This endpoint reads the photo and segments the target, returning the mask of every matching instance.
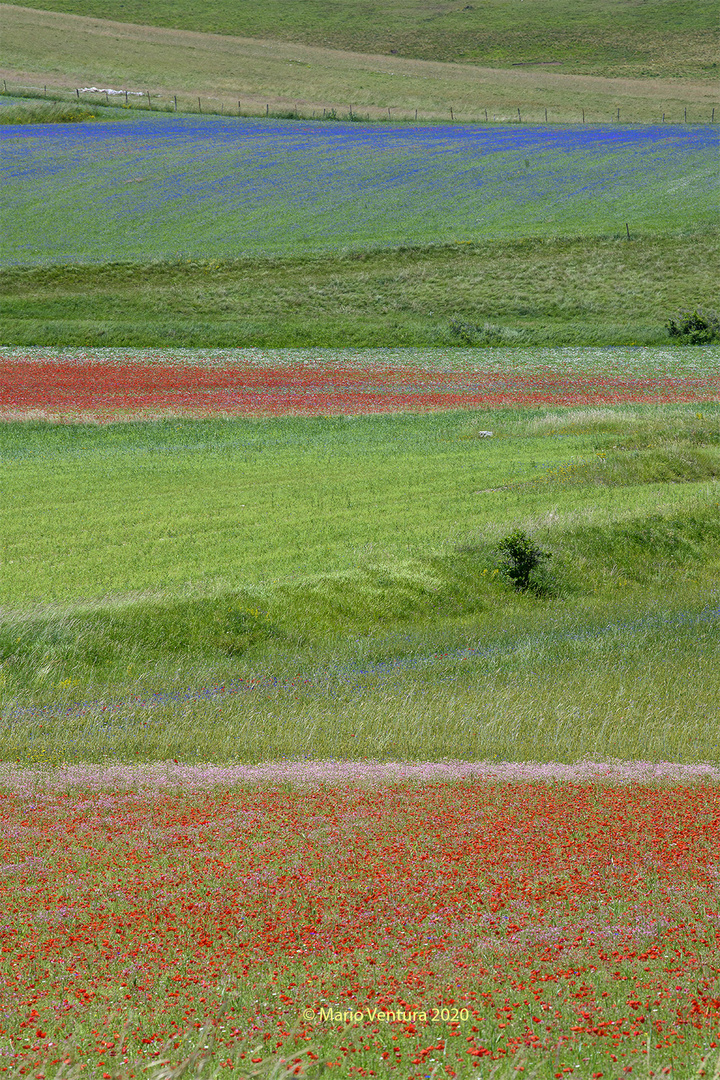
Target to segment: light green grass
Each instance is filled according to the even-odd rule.
[[[584,756],[720,761],[717,573],[720,566],[720,411],[713,405],[599,410],[528,410],[354,419],[153,423],[100,428],[29,424],[4,427],[3,611],[1,629],[5,707],[0,751],[5,760],[265,760],[277,757],[486,758],[576,760]],[[552,554],[544,596],[516,593],[504,578],[496,542],[518,524]],[[139,707],[154,691],[185,692],[190,699]],[[250,688],[200,699],[194,693],[245,679]],[[88,706],[67,716],[31,710],[75,701]],[[496,430],[492,440],[472,437],[484,428]]]
[[[6,451],[3,537],[5,564],[0,604],[90,600],[135,591],[261,587],[266,580],[286,581],[327,571],[353,573],[363,550],[377,558],[405,559],[439,545],[467,542],[477,531],[551,513],[570,522],[587,512],[589,522],[691,506],[717,471],[714,445],[677,444],[667,431],[641,455],[616,450],[618,474],[610,484],[603,482],[610,464],[597,465],[598,476],[570,476],[571,482],[556,482],[560,465],[597,460],[596,451],[617,435],[513,435],[512,412],[490,412],[341,418],[159,422],[98,428],[79,425],[5,425],[1,436]],[[493,440],[467,437],[475,423],[495,429]],[[671,485],[673,469],[663,471],[663,461],[676,452],[679,484]]]
[[[153,106],[190,111],[260,114],[275,111],[310,117],[333,111],[344,119],[351,110],[364,118],[406,120],[518,120],[559,123],[608,123],[620,113],[624,122],[708,122],[719,105],[715,38],[716,20],[712,3],[672,8],[666,0],[635,6],[613,4],[576,6],[566,20],[568,2],[509,4],[501,0],[418,19],[421,7],[383,9],[383,18],[376,19],[372,5],[323,12],[304,2],[269,6],[226,4],[197,9],[175,4],[160,13],[158,6],[84,9],[98,18],[31,8],[0,4],[4,72],[9,92],[48,92],[69,98],[79,87],[124,88],[142,93],[128,102],[144,110],[148,93]],[[418,40],[396,48],[384,31],[394,15],[420,32]],[[110,17],[194,27],[179,30],[105,20]],[[305,20],[307,32],[295,33],[290,24]],[[345,34],[331,31],[339,15]]]
[[[519,63],[552,62],[562,71],[614,76],[689,76],[710,78],[717,73],[716,39],[717,29],[716,6],[708,0],[698,0],[692,5],[676,5],[664,0],[651,0],[640,7],[625,3],[558,0],[539,0],[523,4],[492,0],[479,4],[438,6],[426,0],[375,0],[359,5],[351,0],[268,0],[260,6],[250,0],[211,0],[199,6],[187,0],[125,0],[121,5],[109,5],[101,0],[36,0],[23,6],[105,20],[111,18],[131,23],[305,44],[372,54],[397,52],[400,56],[445,61],[469,60],[498,68]]]
[[[1,271],[2,308],[0,339],[3,344],[99,346],[325,346],[462,345],[467,337],[476,344],[658,344],[668,340],[665,324],[679,309],[716,306],[716,269],[720,256],[717,230],[694,235],[613,237],[492,241],[340,255],[214,262],[21,269]]]

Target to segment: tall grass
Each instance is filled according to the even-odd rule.
[[[70,123],[82,122],[95,119],[102,114],[89,107],[70,103],[56,102],[41,103],[37,102],[19,104],[15,104],[0,108],[0,124],[7,125]]]
[[[16,424],[6,457],[5,588],[0,634],[4,698],[1,752],[4,760],[261,760],[276,757],[574,760],[587,756],[720,761],[717,567],[720,553],[720,435],[717,406],[627,409],[510,411],[495,414],[493,440],[471,438],[490,418],[463,414],[311,421],[170,422],[99,429]],[[500,539],[519,525],[551,553],[545,596],[518,593],[503,574]],[[592,464],[562,472],[577,457]],[[670,461],[672,477],[657,475]]]
[[[3,295],[1,339],[5,344],[168,347],[309,346],[362,347],[424,345],[463,348],[463,339],[453,329],[458,323],[471,326],[473,340],[490,323],[492,344],[530,345],[657,344],[669,341],[665,323],[681,307],[712,305],[719,252],[716,230],[670,237],[538,239],[421,246],[332,255],[216,261],[25,268],[0,272]]]
[[[141,1067],[148,1080],[222,1080],[230,1068],[242,1080],[288,1080],[299,1075],[314,1080],[327,1075],[328,1063],[337,1059],[339,1038],[347,1037],[352,1028],[316,1040],[300,1049],[289,1040],[284,1056],[267,1052],[265,1043],[255,1043],[248,1037],[236,1036],[234,1040],[223,1039],[224,1064],[217,1065],[216,1041],[218,1036],[228,1036],[221,1018],[218,1026],[209,1023],[198,1032],[193,1030],[180,1032],[157,1052],[157,1060],[148,1063],[105,1065],[105,1075],[111,1080],[132,1080],[136,1075],[135,1068]],[[515,1080],[519,1073],[529,1080],[550,1080],[557,1076],[557,1055],[544,1055],[538,1061],[539,1053],[520,1050],[508,1058],[492,1061],[480,1072],[477,1064],[462,1067],[453,1074],[467,1080]],[[659,1066],[664,1070],[655,1074],[685,1080],[717,1079],[720,1075],[720,1052],[709,1047],[704,1052],[684,1051],[686,1061],[672,1060],[672,1064]],[[44,1066],[46,1080],[76,1080],[87,1075],[87,1061],[80,1055],[72,1055],[58,1065]],[[588,1076],[593,1075],[589,1070],[607,1068],[607,1058],[593,1046],[582,1048],[588,1053],[575,1068],[584,1068]],[[442,1075],[440,1064],[435,1060],[423,1067],[431,1070],[424,1074],[431,1080]],[[8,1075],[14,1080],[26,1075],[26,1069],[22,1066]],[[655,1055],[662,1063],[669,1055],[667,1050]],[[280,991],[273,985],[267,992],[274,998]],[[611,990],[617,993],[617,987],[607,983]]]

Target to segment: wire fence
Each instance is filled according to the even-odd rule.
[[[255,98],[236,99],[206,95],[166,95],[137,90],[90,87],[64,88],[19,84],[4,79],[0,96],[60,102],[82,102],[95,107],[124,108],[152,112],[307,120],[401,123],[435,123],[440,122],[465,123],[592,124],[618,123],[623,124],[669,123],[698,124],[715,123],[716,108],[679,108],[640,119],[631,116],[619,106],[612,109],[592,109],[580,106],[573,110],[566,108],[553,110],[543,106],[479,107],[474,108],[450,106],[444,109],[426,110],[401,107],[357,106],[350,104],[338,104],[324,107],[290,102],[278,103],[263,102]]]

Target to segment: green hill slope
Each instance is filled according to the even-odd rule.
[[[143,106],[150,94],[153,106],[190,111],[263,114],[267,111],[321,117],[326,110],[347,117],[352,109],[364,119],[494,121],[520,120],[538,123],[679,122],[708,123],[720,109],[720,90],[711,58],[713,34],[670,33],[665,29],[648,31],[653,65],[615,44],[616,60],[611,64],[600,43],[591,63],[573,58],[562,43],[564,31],[542,50],[529,31],[496,31],[503,49],[483,45],[484,37],[471,33],[464,37],[466,52],[459,63],[331,48],[326,45],[262,38],[283,23],[248,22],[237,27],[259,36],[245,37],[150,25],[0,4],[0,31],[3,67],[0,73],[10,94],[48,91],[64,100],[83,87],[113,87],[140,93],[128,103]],[[601,31],[578,24],[581,39],[604,41]],[[358,38],[356,44],[377,50],[390,48],[385,40]],[[128,18],[132,10],[109,7],[105,15]],[[156,9],[150,3],[135,15],[150,19]],[[582,67],[607,74],[576,74]],[[640,30],[626,39],[635,42],[644,37]],[[175,13],[179,22],[185,9],[181,2]],[[211,6],[206,24],[215,28]],[[104,104],[102,93],[92,100]],[[532,55],[543,63],[525,60]]]
[[[28,0],[27,7],[140,24],[324,46],[339,49],[445,61],[472,61],[493,66],[546,63],[568,72],[617,76],[678,76],[711,77],[717,73],[718,20],[715,0],[697,0],[692,4],[678,4],[670,0],[563,0],[474,0],[363,0],[266,0],[261,4],[248,0],[207,0],[201,6],[184,0]]]
[[[329,257],[245,260],[234,263],[202,263],[23,269],[0,273],[3,302],[0,336],[2,344],[225,347],[230,346],[353,346],[501,344],[661,344],[669,340],[663,323],[678,309],[714,305],[718,237],[712,233],[704,237],[644,238],[628,243],[619,239],[501,241]]]

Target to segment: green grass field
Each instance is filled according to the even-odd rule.
[[[261,5],[245,0],[228,5],[227,0],[212,0],[199,6],[186,0],[123,0],[122,4],[90,0],[39,0],[24,7],[129,23],[322,46],[355,52],[389,54],[440,61],[470,60],[495,67],[516,64],[557,64],[563,71],[614,76],[690,76],[710,78],[717,74],[717,8],[710,0],[699,0],[691,5],[678,5],[665,0],[651,0],[640,7],[630,2],[538,0],[523,4],[489,0],[481,4],[431,3],[427,0],[393,0],[358,4],[350,0],[269,0]]]
[[[717,231],[671,237],[536,239],[433,246],[352,254],[235,261],[10,269],[0,272],[2,343],[19,345],[232,347],[242,345],[273,347],[504,344],[651,345],[668,341],[665,323],[678,309],[714,306],[719,252]]]
[[[41,5],[53,11],[0,4],[4,78],[9,92],[56,94],[66,98],[82,87],[121,88],[142,93],[128,102],[144,109],[148,93],[153,107],[262,115],[268,110],[313,117],[328,110],[380,120],[503,121],[523,119],[532,123],[608,123],[619,115],[624,122],[710,122],[715,108],[720,118],[714,5],[672,5],[667,2],[570,6],[566,2],[509,4],[501,0],[426,15],[420,5],[385,5],[379,20],[373,5],[345,7],[347,0],[328,11],[309,3],[276,4],[165,5]],[[392,35],[409,32],[404,46]],[[394,18],[397,28],[385,34]],[[103,93],[93,97],[105,105]]]
[[[576,760],[586,755],[685,761],[720,761],[717,573],[720,532],[720,408],[712,405],[565,410],[543,409],[309,420],[169,421],[100,427],[30,423],[2,427],[5,500],[1,642],[5,703],[0,753],[5,760],[37,763],[64,760],[267,760],[275,757],[434,759]],[[518,525],[553,555],[536,592],[518,593],[505,576],[497,542]],[[212,688],[244,679],[253,686],[238,693],[214,694]],[[75,702],[88,705],[63,716],[51,707]],[[181,698],[141,704],[156,691]]]

